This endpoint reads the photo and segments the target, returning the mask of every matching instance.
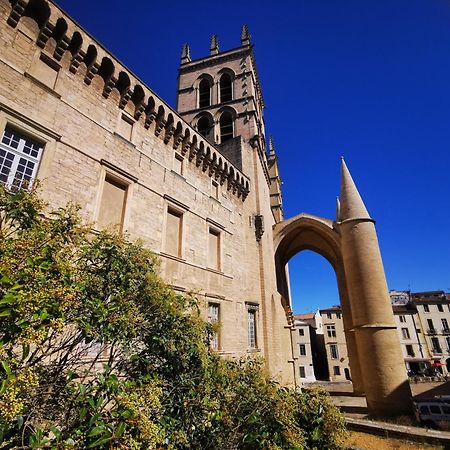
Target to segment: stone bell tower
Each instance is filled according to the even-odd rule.
[[[212,143],[216,145],[227,158],[250,176],[250,168],[242,149],[242,144],[249,144],[260,153],[261,162],[267,167],[266,145],[265,141],[263,112],[264,104],[248,28],[245,24],[242,29],[240,47],[220,52],[217,36],[213,34],[210,45],[210,55],[199,59],[191,60],[189,45],[185,44],[182,53],[178,79],[177,110],[182,117]]]

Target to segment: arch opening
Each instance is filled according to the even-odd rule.
[[[199,86],[199,108],[207,107],[211,105],[211,84],[209,80],[205,78],[204,78],[200,81]]]

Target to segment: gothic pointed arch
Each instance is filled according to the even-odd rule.
[[[208,112],[203,112],[194,119],[194,125],[197,130],[202,136],[211,141],[214,141],[214,121],[212,115]]]
[[[236,112],[233,108],[227,107],[219,110],[218,112],[219,120],[218,118],[220,133],[220,142],[221,144],[235,137],[235,124]]]
[[[234,82],[235,76],[234,72],[230,69],[224,69],[219,72],[219,83],[218,81],[219,89],[219,103],[227,102],[233,100],[234,96]]]
[[[212,95],[213,78],[208,74],[202,74],[196,81],[194,87],[198,93],[198,108],[203,108],[211,106],[213,102]]]

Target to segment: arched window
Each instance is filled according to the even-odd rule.
[[[212,122],[208,116],[203,116],[198,120],[197,125],[198,132],[204,137],[207,138],[211,137],[212,127],[213,129]]]
[[[206,79],[202,79],[199,84],[199,106],[200,108],[210,106],[211,104],[211,89],[210,82]]]
[[[221,76],[220,81],[220,103],[226,102],[232,100],[232,80],[231,76],[227,73],[225,73]]]
[[[221,143],[222,143],[233,138],[233,117],[230,111],[224,111],[220,117],[220,129]]]

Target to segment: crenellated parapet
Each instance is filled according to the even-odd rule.
[[[69,59],[68,71],[82,76],[86,87],[90,86],[95,76],[104,81],[98,97],[109,98],[115,90],[118,94],[113,97],[118,99],[118,108],[132,112],[133,117],[148,131],[152,132],[166,144],[179,152],[203,171],[223,185],[231,192],[244,200],[248,195],[250,187],[249,179],[209,142],[187,123],[171,108],[89,35],[83,30],[52,2],[45,0],[7,0],[11,7],[7,22],[9,26],[15,28],[23,17],[29,17],[35,21],[39,29],[36,41],[38,47],[46,50],[50,49],[50,56],[58,65],[62,59]],[[94,84],[98,88],[98,82]]]

